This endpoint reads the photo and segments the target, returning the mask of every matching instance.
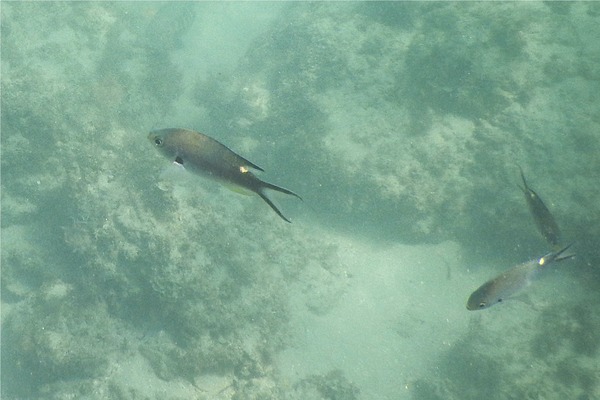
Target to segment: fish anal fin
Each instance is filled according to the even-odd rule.
[[[224,186],[231,191],[242,195],[249,196],[254,194],[254,192],[249,189],[243,187],[232,183],[224,183],[223,186]]]

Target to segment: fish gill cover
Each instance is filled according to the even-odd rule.
[[[2,398],[136,398],[311,399],[412,398],[417,399],[598,398],[598,334],[598,287],[599,187],[598,42],[600,9],[596,3],[312,3],[276,4],[27,2],[2,4],[1,110],[2,200]],[[471,285],[491,271],[467,271],[467,262],[527,258],[545,246],[531,225],[518,188],[518,161],[552,209],[565,237],[575,241],[580,262],[562,277],[577,288],[578,296],[569,296],[569,283],[546,292],[536,307],[503,314],[467,317],[463,298]],[[163,191],[155,184],[162,164],[144,138],[156,127],[182,126],[214,135],[291,186],[305,199],[305,204],[285,203],[295,221],[291,228],[266,211],[260,201],[237,197],[207,182]],[[331,363],[323,359],[320,345],[327,349]],[[306,350],[313,339],[315,359]],[[383,251],[372,242],[392,246]]]

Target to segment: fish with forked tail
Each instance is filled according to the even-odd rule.
[[[561,234],[558,226],[554,218],[546,206],[536,192],[531,189],[526,182],[522,168],[519,166],[521,176],[523,183],[523,187],[519,186],[525,196],[529,210],[533,216],[536,225],[541,234],[554,249],[560,246],[560,242]]]
[[[252,173],[250,169],[264,171],[260,167],[240,156],[218,141],[201,133],[185,129],[172,128],[151,131],[148,138],[160,152],[177,164],[190,171],[247,189],[257,194],[286,222],[290,222],[265,194],[265,188],[291,195],[301,199],[299,195],[289,190],[261,180]]]
[[[516,266],[508,270],[494,278],[486,282],[471,294],[466,305],[468,310],[479,310],[487,308],[499,303],[509,298],[530,284],[535,277],[549,265],[555,262],[560,261],[574,257],[574,254],[562,255],[572,245],[569,245],[559,250],[549,253],[542,257]]]

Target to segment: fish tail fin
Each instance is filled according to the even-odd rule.
[[[571,247],[573,243],[571,243],[554,253],[554,261],[560,261],[568,259],[573,258],[577,255],[573,253],[566,254],[562,254]]]
[[[262,181],[261,183],[262,185],[262,189],[266,188],[293,196],[301,200],[303,200],[299,195],[289,190],[279,186]]]
[[[520,173],[523,183],[524,186],[522,187],[519,185],[517,185],[526,194],[529,188],[526,181],[522,167],[519,165],[517,165],[519,169]]]
[[[562,254],[574,244],[570,243],[559,250],[547,254],[540,259],[540,265],[546,265],[551,263],[573,258],[577,255],[573,253],[567,254]]]
[[[292,222],[281,213],[281,212],[275,205],[265,194],[263,190],[259,190],[255,191],[281,218],[285,221],[289,223],[291,223]],[[282,192],[285,193],[287,192]],[[289,193],[292,194],[294,193]]]
[[[303,199],[297,194],[289,190],[282,187],[277,186],[273,184],[259,180],[259,187],[254,190],[281,218],[290,224],[292,222],[281,213],[281,212],[275,205],[266,195],[264,192],[265,189],[268,189],[280,192],[286,194],[291,195],[301,200]]]
[[[563,255],[559,257],[556,258],[555,261],[561,261],[573,258],[577,257],[575,256],[577,255],[573,253],[571,254]]]

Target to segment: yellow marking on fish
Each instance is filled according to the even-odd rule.
[[[291,222],[279,210],[271,200],[266,196],[265,191],[268,189],[294,196],[301,199],[297,194],[289,190],[264,181],[255,176],[250,169],[264,171],[260,167],[237,154],[223,144],[212,138],[199,132],[176,128],[170,128],[150,132],[148,138],[162,154],[179,165],[184,167],[188,171],[207,176],[219,180],[224,183],[243,188],[256,194],[267,203],[270,208],[280,217],[287,222]]]
[[[478,310],[487,308],[499,303],[506,299],[513,297],[516,293],[527,287],[537,276],[542,271],[547,268],[543,266],[567,259],[573,258],[574,255],[561,256],[572,245],[569,245],[557,251],[549,253],[540,258],[529,261],[511,268],[485,283],[472,293],[468,300],[467,305],[467,310]]]
[[[538,262],[539,265],[542,266],[545,264],[545,259],[543,256]]]

